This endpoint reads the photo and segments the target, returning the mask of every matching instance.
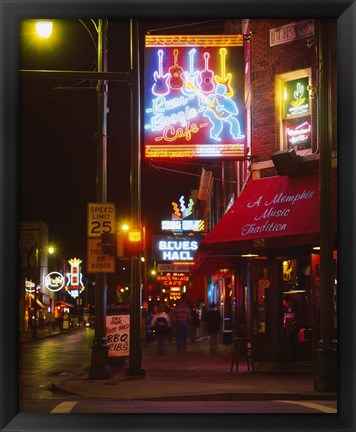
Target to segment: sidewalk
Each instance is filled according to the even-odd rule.
[[[23,331],[19,333],[19,344],[24,343],[31,342],[35,340],[39,340],[51,337],[54,337],[61,334],[70,333],[74,331],[82,329],[84,327],[71,328],[68,330],[62,330],[62,332],[58,326],[54,329],[51,327],[45,327],[43,328],[37,328],[37,336],[34,340],[32,330],[30,331]]]
[[[128,400],[132,399],[151,400],[253,400],[337,400],[337,393],[329,393],[313,391],[314,374],[294,373],[248,372],[245,361],[240,362],[238,374],[235,369],[230,373],[231,361],[231,346],[220,345],[217,355],[211,355],[207,339],[194,343],[189,343],[186,355],[177,357],[175,344],[168,344],[166,355],[158,356],[156,352],[157,348],[156,343],[142,349],[142,367],[145,371],[145,377],[127,377],[128,358],[122,368],[117,366],[111,361],[111,378],[100,380],[88,380],[88,370],[74,376],[69,373],[66,377],[60,377],[52,382],[52,390],[65,392],[76,396],[90,398],[104,398]]]

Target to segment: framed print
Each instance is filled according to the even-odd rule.
[[[1,0],[1,117],[0,189],[1,232],[0,308],[1,329],[0,431],[355,431],[355,1],[311,0],[307,5],[298,1],[279,0],[260,2],[243,0],[204,1],[29,1]],[[127,294],[130,285],[122,269],[128,261],[134,267],[144,247],[144,257],[153,256],[154,270],[161,270],[158,279],[148,278],[142,284],[143,308],[148,310],[151,300],[178,302],[188,284],[196,293],[201,289],[198,270],[221,265],[225,286],[216,292],[219,282],[211,278],[205,300],[212,304],[217,299],[223,314],[222,337],[225,345],[233,349],[230,316],[226,304],[237,307],[231,299],[232,287],[240,283],[235,276],[224,269],[231,265],[230,256],[256,251],[261,255],[270,240],[273,245],[282,242],[284,251],[288,248],[289,222],[267,223],[265,219],[284,218],[285,222],[295,207],[302,208],[304,219],[294,215],[294,224],[299,228],[292,241],[314,240],[317,229],[313,217],[318,179],[313,177],[313,190],[306,190],[291,175],[283,190],[277,174],[272,180],[256,179],[263,188],[254,187],[254,199],[235,200],[233,195],[216,195],[216,200],[227,204],[221,219],[232,221],[221,229],[224,241],[216,240],[219,229],[209,237],[208,224],[200,215],[216,180],[216,164],[224,164],[223,174],[227,176],[231,161],[261,162],[249,147],[257,144],[252,140],[250,118],[255,102],[265,106],[266,119],[256,122],[256,129],[261,129],[261,145],[267,146],[272,141],[268,131],[262,135],[274,109],[280,117],[272,120],[276,131],[276,160],[281,161],[287,152],[288,162],[294,164],[299,158],[295,154],[310,155],[316,133],[312,124],[330,120],[331,112],[326,110],[318,119],[313,118],[313,107],[319,102],[312,78],[316,73],[309,65],[294,71],[292,61],[288,70],[273,70],[273,84],[281,94],[267,101],[263,99],[262,88],[272,91],[267,85],[272,73],[261,56],[257,75],[261,82],[261,97],[249,101],[248,90],[251,84],[246,61],[251,53],[246,46],[254,33],[241,35],[238,30],[231,36],[208,29],[216,20],[286,20],[285,25],[268,28],[265,38],[270,48],[287,55],[291,41],[314,43],[324,33],[316,33],[315,21],[336,20],[337,83],[333,82],[335,91],[337,86],[337,263],[332,270],[338,288],[331,302],[337,304],[337,411],[332,404],[322,412],[311,416],[310,411],[253,413],[253,401],[243,414],[242,404],[239,413],[194,412],[190,409],[177,411],[141,412],[131,407],[124,413],[96,412],[95,395],[60,398],[68,411],[55,410],[39,388],[49,383],[28,383],[33,387],[32,397],[25,402],[30,409],[22,411],[19,336],[23,326],[34,335],[38,329],[36,314],[31,328],[32,313],[53,318],[53,326],[61,321],[62,331],[78,326],[78,318],[96,337],[106,338],[109,331],[112,350],[111,361],[121,362],[124,355],[129,363],[125,385],[129,388],[129,379],[137,385],[153,378],[147,376],[135,357],[141,314],[131,319]],[[77,154],[68,142],[68,132],[56,137],[56,132],[47,132],[48,144],[43,148],[49,164],[33,165],[23,144],[24,108],[35,111],[35,100],[49,104],[37,112],[44,116],[36,119],[43,129],[58,132],[67,120],[72,126],[71,133],[78,142],[89,143],[99,139],[97,129],[91,135],[84,131],[99,120],[91,108],[92,99],[78,105],[78,116],[72,116],[62,109],[56,118],[44,114],[49,113],[51,99],[43,99],[37,86],[32,86],[32,100],[23,100],[21,73],[25,72],[19,58],[21,44],[20,24],[24,20],[52,18],[56,20],[88,19],[100,17],[125,22],[125,28],[131,32],[130,19],[141,23],[160,20],[166,24],[170,20],[204,23],[206,38],[199,37],[199,29],[180,35],[180,29],[171,34],[162,24],[161,36],[147,30],[142,40],[142,105],[137,108],[127,85],[124,98],[115,101],[120,113],[115,134],[117,142],[124,143],[114,149],[108,145],[108,152],[114,152],[124,162],[121,168],[110,160],[110,168],[128,174],[141,152],[143,162],[152,169],[169,172],[176,181],[165,197],[163,180],[143,185],[145,210],[150,206],[164,235],[154,236],[147,230],[134,226],[141,241],[126,261],[119,237],[111,237],[104,246],[111,252],[103,252],[105,234],[116,233],[115,223],[128,214],[134,220],[141,209],[138,195],[132,196],[132,186],[140,181],[140,172],[130,183],[129,174],[125,185],[120,184],[108,188],[118,202],[113,220],[105,199],[94,202],[93,191],[106,197],[93,173],[97,169],[97,153],[88,147]],[[31,198],[32,214],[41,217],[41,212],[51,202],[50,213],[67,221],[64,226],[73,229],[74,240],[86,237],[87,203],[91,202],[96,210],[91,213],[95,235],[85,238],[84,250],[112,283],[114,300],[104,298],[113,304],[118,298],[120,307],[113,307],[109,325],[100,327],[100,304],[93,319],[81,301],[90,304],[98,291],[94,286],[104,280],[103,274],[88,285],[81,257],[72,255],[61,271],[57,267],[43,276],[48,292],[37,291],[37,279],[41,277],[42,258],[37,245],[24,253],[18,245],[38,238],[20,234],[24,176],[38,176],[47,196],[40,206]],[[303,284],[302,277],[314,275],[313,295],[318,298],[320,257],[303,267],[304,273],[295,277],[295,260],[283,261],[280,267],[273,260],[276,256],[263,257],[247,267],[251,281],[251,297],[256,301],[250,309],[247,308],[252,330],[261,347],[275,331],[282,331],[283,337],[290,337],[292,309],[288,302],[293,293],[304,302],[298,283]],[[268,201],[257,222],[242,223],[241,238],[234,238],[230,230],[241,222],[234,219],[234,211],[243,202],[248,210]],[[183,171],[185,175],[195,176],[198,184],[195,196],[184,201],[184,181],[177,180],[182,173],[176,166],[164,163],[189,163],[191,167],[203,158],[203,171]],[[141,150],[133,154],[125,144],[130,142],[123,131],[127,124],[138,119],[138,130],[142,134]],[[95,338],[89,381],[100,380],[102,386],[120,389],[120,383],[106,382],[93,365],[97,359],[102,368],[100,348]],[[44,188],[52,177],[64,182],[70,166],[78,171],[78,179],[67,182],[58,196]],[[127,40],[123,40],[106,72],[109,81],[111,64],[119,69],[123,55],[129,58],[130,48]],[[82,79],[94,82],[90,89],[106,94],[99,77],[80,71]],[[116,72],[114,87],[134,80],[129,72]],[[276,355],[290,353],[288,344],[270,344],[267,348]],[[34,266],[34,274],[22,280],[25,291],[20,293],[23,263]],[[159,206],[164,198],[175,211],[159,215]],[[271,309],[273,302],[283,298],[278,308],[280,322],[276,322]],[[83,173],[90,174],[91,190],[84,198],[80,189],[88,182]],[[309,410],[326,400],[321,390],[320,400],[304,401]],[[57,63],[57,73],[64,73],[61,57],[52,50]],[[42,365],[53,360],[54,352],[42,353]],[[235,401],[237,392],[224,392],[226,402]],[[62,295],[69,286],[74,293],[73,301]],[[283,281],[277,295],[273,288],[279,275]],[[70,50],[80,39],[61,43]],[[69,359],[77,355],[72,347],[65,347]],[[298,333],[298,342],[304,342],[308,331]],[[84,200],[79,214],[73,200]],[[40,236],[47,230],[41,226],[34,231]],[[102,122],[102,136],[111,138]],[[156,250],[147,252],[157,236]],[[318,304],[320,314],[328,315],[322,304]],[[39,137],[34,134],[28,140],[34,144]],[[269,231],[266,242],[259,231]],[[240,241],[240,250],[229,242]],[[241,282],[241,293],[250,289]],[[35,412],[34,404],[41,406],[41,412]],[[110,260],[112,271],[104,271]],[[80,109],[88,116],[81,120]],[[299,242],[293,252],[300,253]],[[244,166],[247,175],[252,165]],[[267,405],[272,399],[259,400]],[[199,259],[192,263],[197,250]],[[106,105],[104,115],[111,113]],[[43,60],[41,49],[36,54]],[[51,303],[59,310],[51,311]],[[64,94],[64,87],[55,89]],[[120,281],[113,279],[120,272]],[[82,411],[72,409],[78,404]],[[249,116],[244,109],[249,104]],[[19,299],[25,299],[21,309]],[[171,201],[180,196],[179,203]],[[237,306],[244,310],[244,302]]]

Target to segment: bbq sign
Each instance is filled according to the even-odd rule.
[[[145,157],[151,159],[194,158],[243,158],[245,154],[244,72],[244,58],[243,35],[191,36],[155,36],[147,35],[145,42],[145,102],[144,119]]]

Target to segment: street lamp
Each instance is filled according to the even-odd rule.
[[[42,20],[44,21],[38,21],[36,24],[36,31],[38,35],[42,38],[48,38],[52,34],[53,24],[51,21],[46,21]]]
[[[131,198],[131,217],[134,224],[141,230],[141,149],[140,136],[141,132],[140,121],[140,91],[139,58],[139,43],[138,20],[130,20],[130,72],[108,72],[106,36],[106,28],[102,19],[98,19],[98,24],[94,23],[98,36],[97,54],[98,58],[98,72],[86,71],[66,71],[20,70],[22,74],[29,77],[42,77],[56,79],[71,79],[75,78],[97,80],[98,112],[96,197],[98,202],[107,202],[107,114],[108,80],[125,82],[130,84],[131,96],[131,171],[130,176]],[[105,327],[107,286],[106,285],[106,273],[96,273],[95,291],[96,295],[96,320],[95,333],[92,350],[92,361],[89,373],[90,379],[102,379],[110,376],[110,370],[108,362],[108,347],[106,343]],[[132,376],[142,376],[141,363],[140,322],[141,292],[140,278],[141,268],[141,261],[133,256],[132,261],[131,284],[133,293],[131,304],[131,319],[130,364],[128,374]]]

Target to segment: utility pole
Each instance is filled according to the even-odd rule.
[[[104,379],[110,377],[110,371],[106,333],[106,325],[107,287],[107,280],[105,272],[97,272],[95,278],[95,332],[92,349],[92,353],[91,366],[89,372],[89,379]],[[97,84],[98,106],[97,154],[96,194],[97,202],[107,202],[107,110],[108,88],[108,81],[99,78]],[[107,72],[107,46],[106,27],[103,23],[103,19],[98,19],[98,73]]]
[[[140,63],[139,36],[138,19],[130,20],[130,58],[131,122],[131,173],[130,178],[131,200],[131,217],[133,225],[142,232],[141,211],[141,145],[140,138],[141,134],[140,111]],[[141,261],[139,253],[131,257],[131,278],[130,313],[130,344],[129,367],[125,374],[132,378],[143,378],[146,372],[141,368],[142,360],[141,316]]]
[[[320,153],[320,237],[320,322],[321,328],[318,353],[318,374],[315,378],[314,386],[317,391],[337,392],[337,355],[336,336],[333,324],[333,300],[334,278],[333,247],[333,222],[332,201],[332,167],[331,163],[332,149],[332,132],[331,128],[332,122],[331,110],[330,87],[331,74],[330,72],[329,35],[328,20],[320,20],[319,40],[320,64],[320,78],[319,87],[321,128],[320,133],[321,138]]]

